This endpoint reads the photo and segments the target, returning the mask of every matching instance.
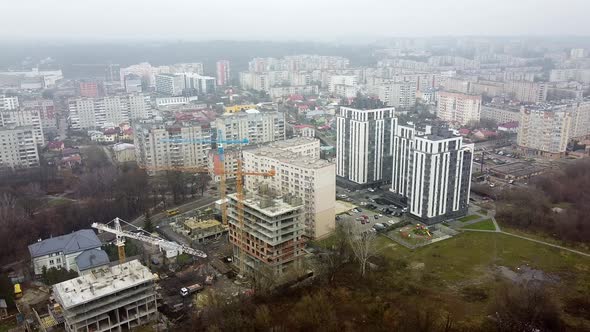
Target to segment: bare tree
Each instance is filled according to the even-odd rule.
[[[366,267],[369,259],[377,254],[376,237],[376,233],[368,230],[363,230],[359,223],[349,222],[343,225],[348,243],[352,252],[360,266],[361,277],[364,277],[366,273]]]

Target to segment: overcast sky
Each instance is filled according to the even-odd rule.
[[[222,39],[251,40],[255,39],[326,40],[367,37],[466,35],[590,35],[590,0],[343,0],[101,0],[1,0],[0,38],[21,39],[55,38],[80,39],[142,38],[155,39],[167,38],[199,40]]]

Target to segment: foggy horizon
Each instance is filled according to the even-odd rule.
[[[257,0],[247,3],[235,2],[187,3],[181,0],[160,1],[150,0],[145,1],[133,0],[122,2],[110,0],[94,3],[65,0],[50,5],[40,0],[26,0],[4,4],[6,13],[26,13],[26,21],[19,15],[6,15],[0,25],[0,39],[14,41],[20,40],[83,41],[173,40],[182,41],[272,41],[277,40],[339,42],[346,40],[350,42],[370,41],[388,38],[454,37],[499,37],[590,36],[590,25],[580,26],[590,8],[590,3],[580,0],[570,0],[560,4],[547,0],[535,1],[527,0],[518,2],[503,0],[493,2],[458,0],[444,2],[429,0],[418,2],[386,3],[379,0],[373,0],[346,5],[336,1],[317,2],[306,0],[298,2],[296,7],[266,0]]]

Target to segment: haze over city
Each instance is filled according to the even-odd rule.
[[[590,9],[590,2],[583,0],[516,0],[452,0],[448,1],[432,0],[412,1],[402,0],[390,1],[380,0],[352,1],[324,0],[320,1],[304,0],[293,2],[262,0],[245,1],[131,0],[78,1],[74,0],[47,1],[41,0],[5,0],[2,5],[3,18],[0,22],[0,37],[15,40],[23,39],[108,40],[135,39],[211,40],[215,39],[236,40],[322,40],[346,41],[390,37],[458,36],[471,35],[494,36],[590,35],[586,14]],[[21,14],[27,18],[24,25]]]

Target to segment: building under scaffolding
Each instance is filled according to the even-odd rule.
[[[153,274],[136,259],[116,266],[100,268],[88,274],[54,285],[53,290],[55,298],[62,308],[65,321],[65,327],[67,332],[90,331],[125,331],[157,319],[157,301]]]
[[[278,196],[268,193],[264,195],[249,193],[244,196],[243,205],[243,236],[238,214],[238,201],[237,194],[228,195],[228,218],[230,229],[230,240],[233,246],[234,262],[245,269],[241,274],[250,274],[267,266],[273,273],[279,274],[285,271],[290,265],[299,263],[299,259],[303,254],[304,241],[302,237],[304,233],[303,213],[303,206],[300,198],[290,195]],[[245,261],[241,264],[240,259]]]

